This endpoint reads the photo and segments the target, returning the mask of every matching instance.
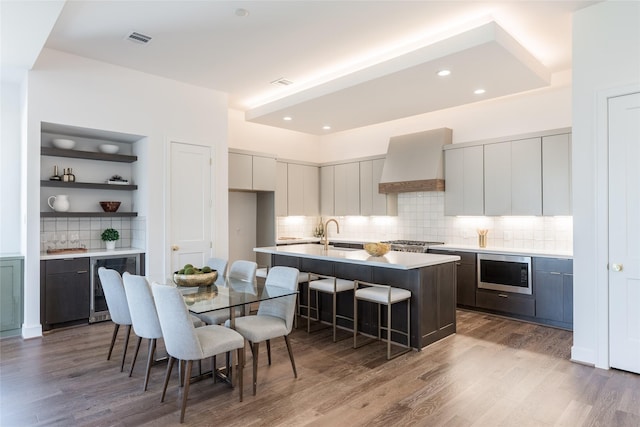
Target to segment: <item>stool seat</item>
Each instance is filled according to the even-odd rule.
[[[321,279],[313,280],[309,282],[309,287],[311,290],[315,290],[326,293],[334,293],[334,278],[323,278]],[[354,286],[353,281],[348,280],[344,279],[336,278],[335,281],[335,292],[341,292],[351,290],[353,290]]]
[[[309,273],[305,272],[299,272],[298,275],[298,283],[304,283],[314,279],[316,277],[312,275],[310,277]],[[265,279],[267,277],[269,268],[267,267],[260,267],[262,268],[257,268],[256,273],[256,277]]]
[[[407,290],[392,287],[390,288],[376,287],[359,288],[355,292],[355,297],[359,299],[382,304],[390,304],[411,298],[411,292]]]

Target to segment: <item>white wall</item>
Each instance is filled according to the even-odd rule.
[[[0,255],[16,254],[23,253],[21,246],[21,220],[20,199],[21,189],[17,179],[21,173],[21,87],[19,83],[11,82],[2,82],[1,88],[0,107],[0,128],[1,132],[0,139],[0,198],[1,202],[0,215]]]
[[[447,127],[453,130],[453,143],[474,141],[571,126],[571,91],[570,76],[568,72],[553,74],[551,87],[547,88],[434,112],[328,135],[322,136],[320,141],[323,149],[315,161],[326,162],[386,153],[390,136],[412,133],[437,128]]]
[[[303,133],[244,121],[244,112],[229,109],[229,147],[233,148],[273,154],[282,159],[291,159],[315,162],[319,156],[321,148],[320,137]]]
[[[26,230],[27,250],[25,274],[25,323],[23,327],[23,337],[38,336],[40,326],[39,305],[40,167],[40,126],[42,121],[146,136],[138,155],[142,168],[146,168],[147,174],[139,179],[137,212],[146,220],[147,275],[153,280],[164,280],[170,273],[170,243],[168,239],[171,218],[168,206],[169,142],[175,141],[213,147],[215,174],[212,185],[215,197],[212,224],[214,232],[214,256],[226,257],[228,244],[227,113],[227,98],[225,94],[193,86],[57,51],[45,49],[28,75],[28,115],[26,153],[27,165],[21,176],[26,184],[26,212],[28,217]]]
[[[640,2],[609,1],[575,12],[573,20],[573,193],[574,227],[574,341],[571,358],[586,363],[592,363],[599,367],[608,368],[608,286],[606,266],[608,262],[606,249],[608,244],[607,227],[606,111],[602,112],[602,104],[606,102],[605,94],[640,84]]]

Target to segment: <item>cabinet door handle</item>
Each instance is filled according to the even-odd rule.
[[[78,274],[88,273],[88,270],[80,270],[82,271],[77,271],[77,275]]]
[[[504,298],[508,298],[508,295],[504,294],[498,294],[499,297]]]
[[[562,273],[558,272],[550,272],[550,274],[556,275],[560,275]]]

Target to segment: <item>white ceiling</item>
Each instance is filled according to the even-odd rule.
[[[549,74],[571,69],[571,12],[594,3],[589,1],[289,1],[66,1],[44,46],[51,48],[228,93],[230,107],[244,111],[252,121],[315,134],[338,131],[528,90],[549,84]],[[145,46],[125,39],[131,30],[151,36],[153,40]],[[449,79],[435,78],[434,71],[443,66],[451,67],[453,72]],[[294,83],[282,88],[269,83],[281,77]],[[488,91],[480,97],[471,92],[479,86]],[[5,15],[7,0],[1,0],[4,23],[9,20]],[[239,7],[248,11],[248,16],[237,16]],[[286,113],[294,119],[286,122],[281,119]],[[10,53],[5,47],[6,33],[3,29],[3,50]],[[33,25],[26,21],[14,28]],[[324,124],[331,125],[331,130],[321,130]],[[3,63],[9,60],[3,52]],[[13,39],[13,46],[22,42]]]

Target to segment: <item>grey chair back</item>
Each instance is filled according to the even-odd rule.
[[[211,258],[207,261],[206,265],[215,270],[218,272],[218,277],[225,277],[228,263],[228,261],[224,259],[220,258]]]
[[[260,304],[257,315],[259,316],[264,315],[280,318],[285,321],[288,334],[292,329],[296,305],[296,295],[289,296],[262,301]],[[299,270],[291,267],[277,266],[270,269],[266,279],[265,286],[275,286],[297,291],[298,289],[298,278]]]
[[[152,291],[164,339],[166,349],[170,356],[182,360],[199,360],[205,357],[187,308],[185,304],[181,293],[175,286],[163,285],[154,282],[152,285]]]
[[[99,267],[98,272],[99,276],[106,301],[112,321],[117,324],[122,325],[131,325],[132,322],[123,283],[120,273],[116,270]]]
[[[146,278],[142,276],[129,274],[125,272],[122,277],[134,331],[139,338],[152,339],[162,338],[162,332],[151,288]]]
[[[235,260],[232,264],[229,270],[228,277],[251,282],[254,282],[256,278],[257,264],[258,263],[250,261],[244,260]]]

